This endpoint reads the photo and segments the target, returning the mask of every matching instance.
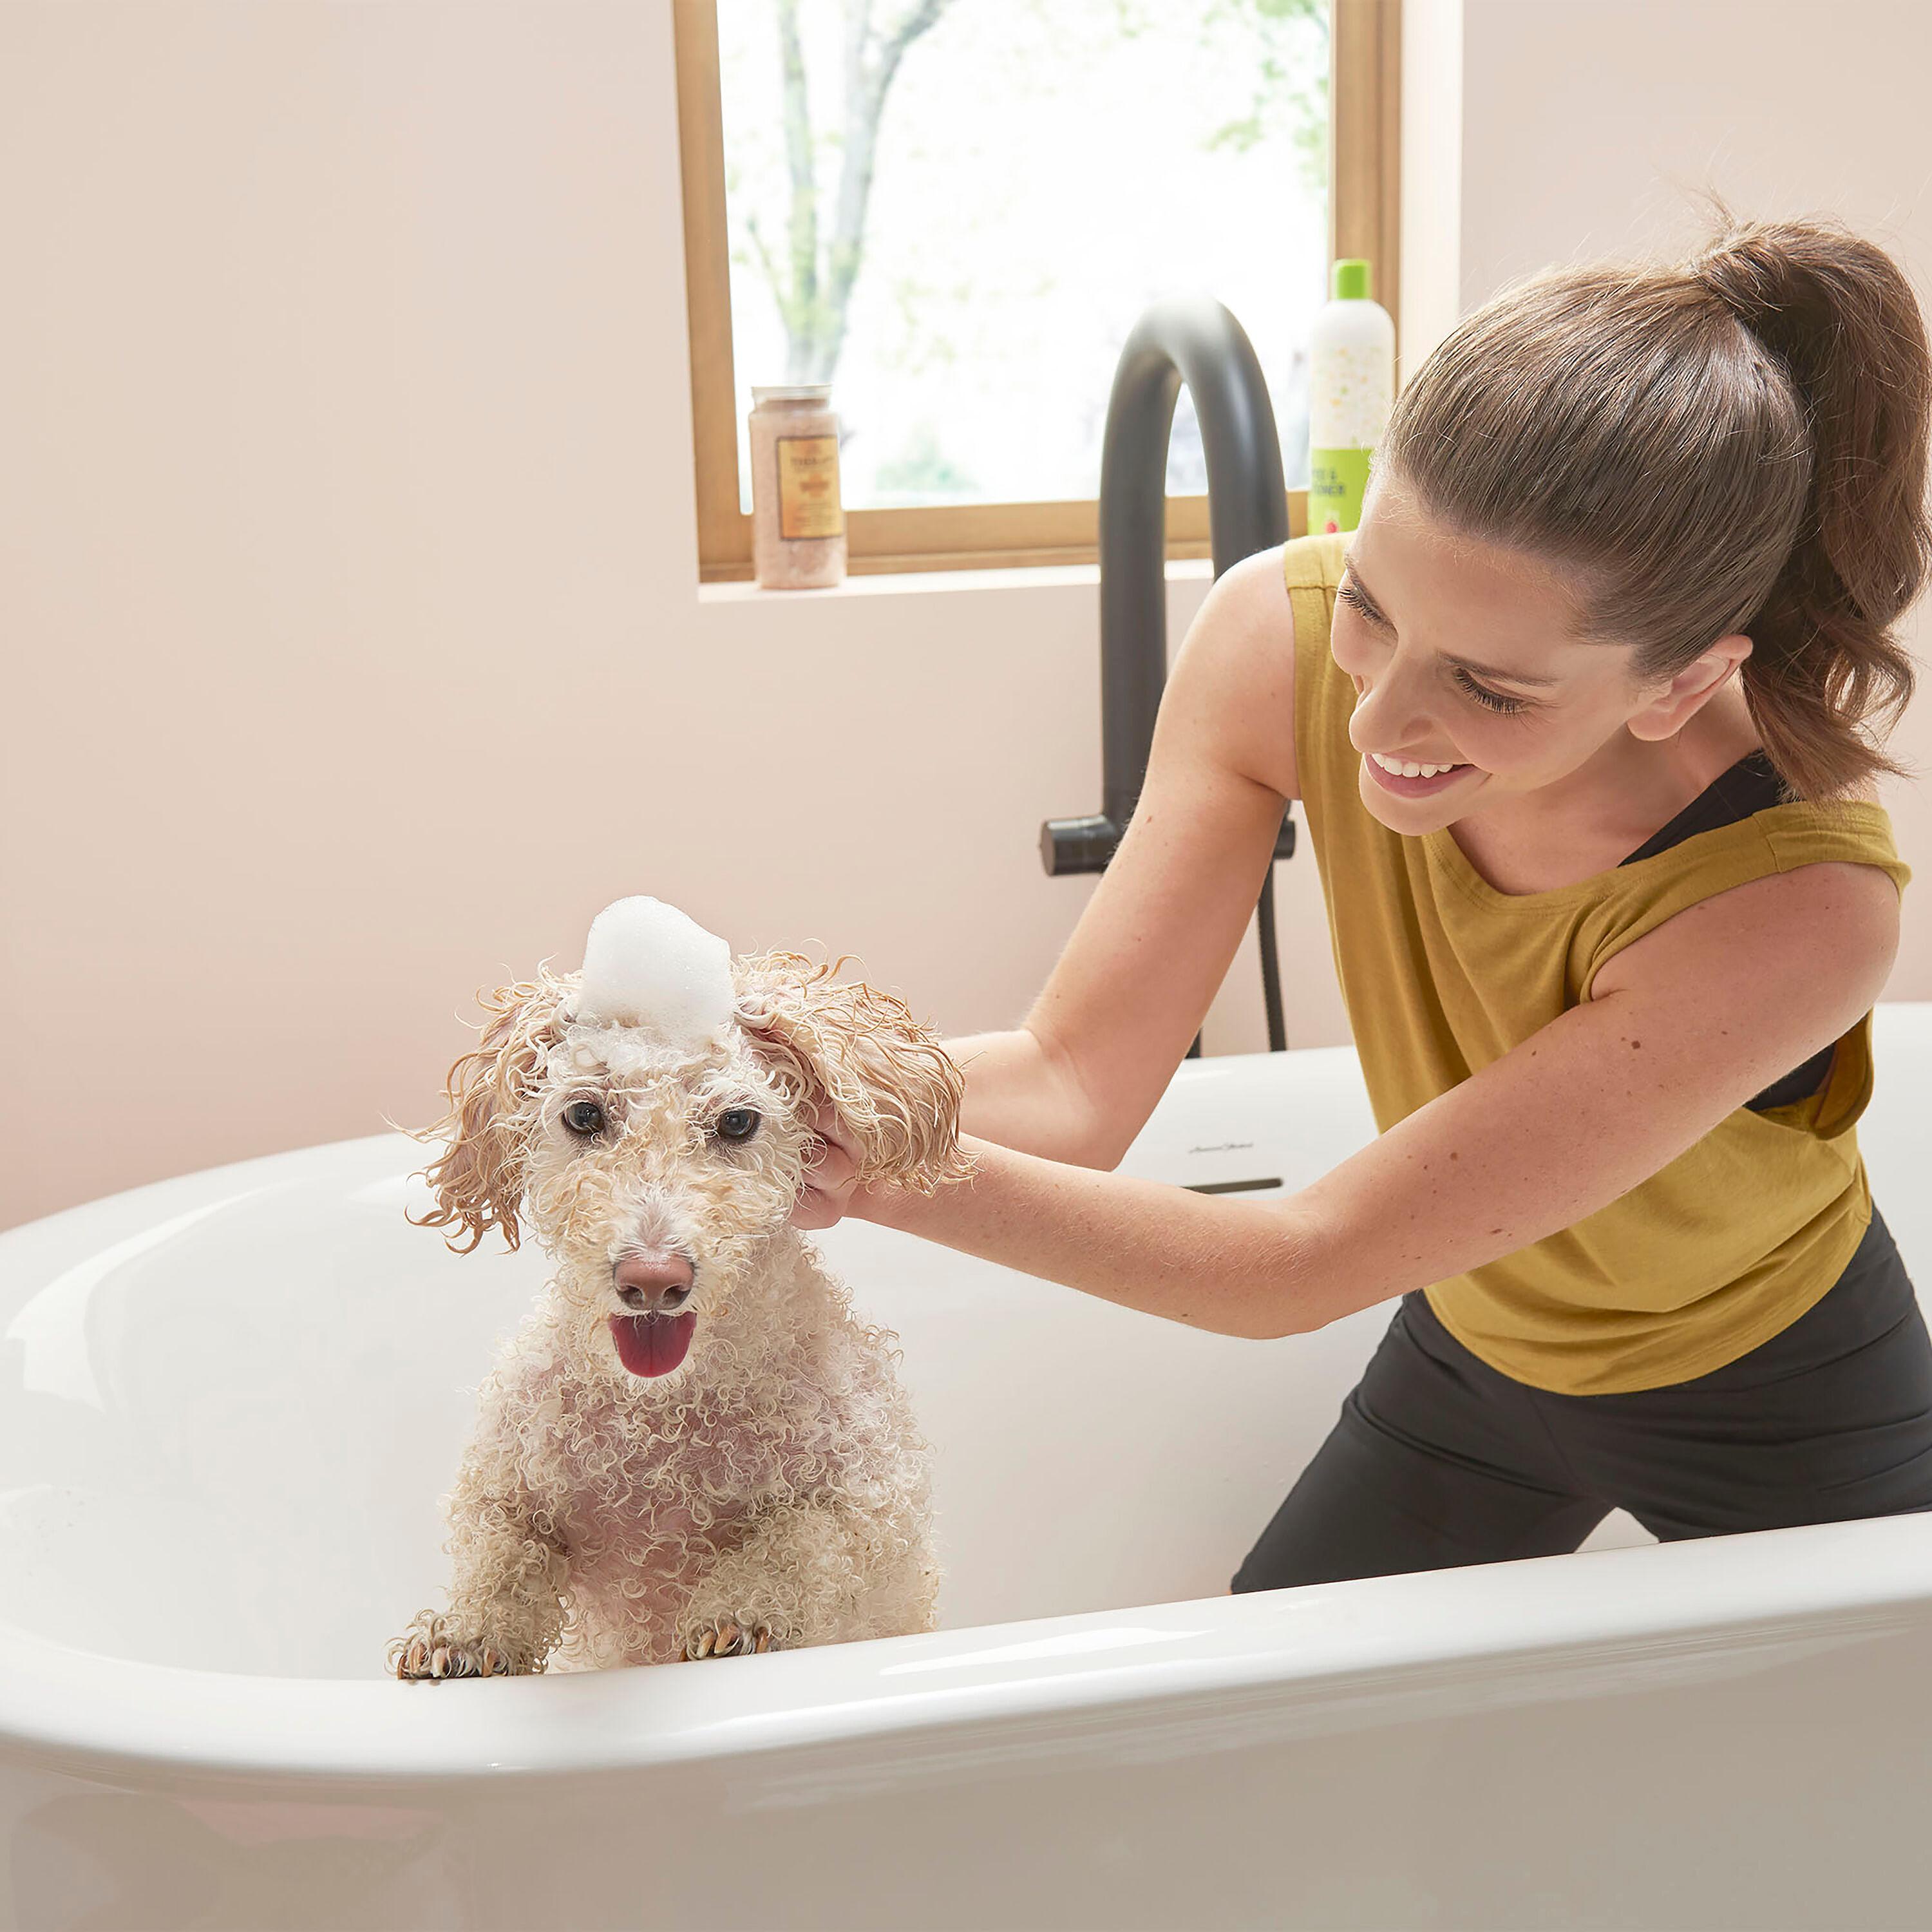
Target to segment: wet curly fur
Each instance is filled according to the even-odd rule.
[[[957,1136],[964,1079],[934,1036],[895,998],[790,952],[733,961],[734,1014],[716,1048],[692,1054],[631,1028],[578,1024],[572,1016],[580,976],[548,972],[478,998],[490,1014],[478,1045],[451,1069],[446,1118],[414,1137],[445,1144],[426,1174],[438,1204],[417,1224],[460,1227],[466,1253],[494,1227],[515,1248],[526,1222],[556,1266],[551,1282],[482,1386],[478,1423],[446,1507],[454,1574],[446,1610],[422,1612],[389,1649],[389,1667],[402,1677],[466,1676],[604,1667],[908,1633],[933,1627],[938,1578],[928,1520],[928,1454],[892,1370],[894,1336],[855,1318],[847,1292],[789,1219],[814,1143],[811,1110],[828,1102],[851,1138],[862,1182],[889,1180],[926,1193],[972,1171]],[[624,1258],[676,1256],[692,1264],[692,1340],[677,1369],[644,1377],[622,1365],[609,1321],[624,1314],[613,1270]],[[748,1140],[722,1138],[718,1117],[748,1107],[760,1118]],[[586,1136],[563,1121],[584,1099],[602,1108],[604,1126]]]

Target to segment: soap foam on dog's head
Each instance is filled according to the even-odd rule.
[[[651,897],[638,895],[614,902],[596,916],[590,929],[574,1018],[581,1026],[632,1026],[645,1030],[666,1044],[695,1053],[716,1042],[731,1018],[734,998],[729,943],[702,928],[680,910]]]

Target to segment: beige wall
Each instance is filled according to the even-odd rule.
[[[20,1018],[0,1072],[0,1223],[196,1166],[430,1118],[472,992],[551,957],[573,965],[597,908],[640,890],[678,902],[742,947],[822,941],[952,1032],[1016,1024],[1093,889],[1041,871],[1040,822],[1099,808],[1096,601],[1091,571],[854,581],[847,595],[698,594],[669,9],[616,4],[80,4],[0,7],[0,218],[8,287],[0,313],[0,594],[9,685],[0,877],[8,993]],[[1214,1027],[1260,1041],[1258,977],[1251,957]],[[1169,622],[1178,639],[1207,586],[1205,566],[1176,571]]]
[[[474,987],[578,956],[589,916],[610,898],[644,891],[679,902],[742,948],[814,940],[848,952],[949,1032],[1016,1022],[1092,890],[1040,870],[1040,821],[1098,808],[1097,613],[1091,572],[878,580],[790,600],[696,584],[668,8],[631,0],[400,0],[352,8],[298,0],[13,0],[1,8],[0,618],[8,676],[0,904],[14,1036],[0,1078],[0,1224],[194,1167],[428,1118]],[[1892,238],[1921,279],[1928,250],[1910,88],[1932,34],[1916,8],[1862,0],[1820,35],[1814,7],[1574,0],[1562,5],[1440,2],[1412,20],[1404,326],[1422,343],[1505,276],[1543,261],[1670,236],[1669,176],[1705,171],[1751,208],[1834,207]],[[1278,871],[1290,1039],[1301,1046],[1345,1038],[1311,860]],[[1262,1044],[1258,979],[1250,945],[1208,1023],[1210,1051]],[[1915,918],[1894,991],[1932,990],[1932,934]],[[1197,567],[1172,573],[1170,633],[1178,640],[1206,584]],[[1932,849],[1932,825],[1894,800],[1907,856]]]

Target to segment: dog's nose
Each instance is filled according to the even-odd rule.
[[[694,1274],[691,1261],[680,1254],[656,1259],[631,1254],[617,1262],[613,1273],[619,1298],[628,1307],[645,1312],[670,1312],[682,1308],[693,1292]]]

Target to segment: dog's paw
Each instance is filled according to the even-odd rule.
[[[530,1670],[502,1648],[484,1640],[460,1641],[438,1628],[404,1636],[391,1646],[388,1660],[393,1674],[403,1681],[428,1681],[525,1673]]]
[[[769,1630],[762,1625],[744,1625],[727,1618],[694,1627],[686,1635],[682,1652],[682,1660],[760,1653],[777,1648]]]

